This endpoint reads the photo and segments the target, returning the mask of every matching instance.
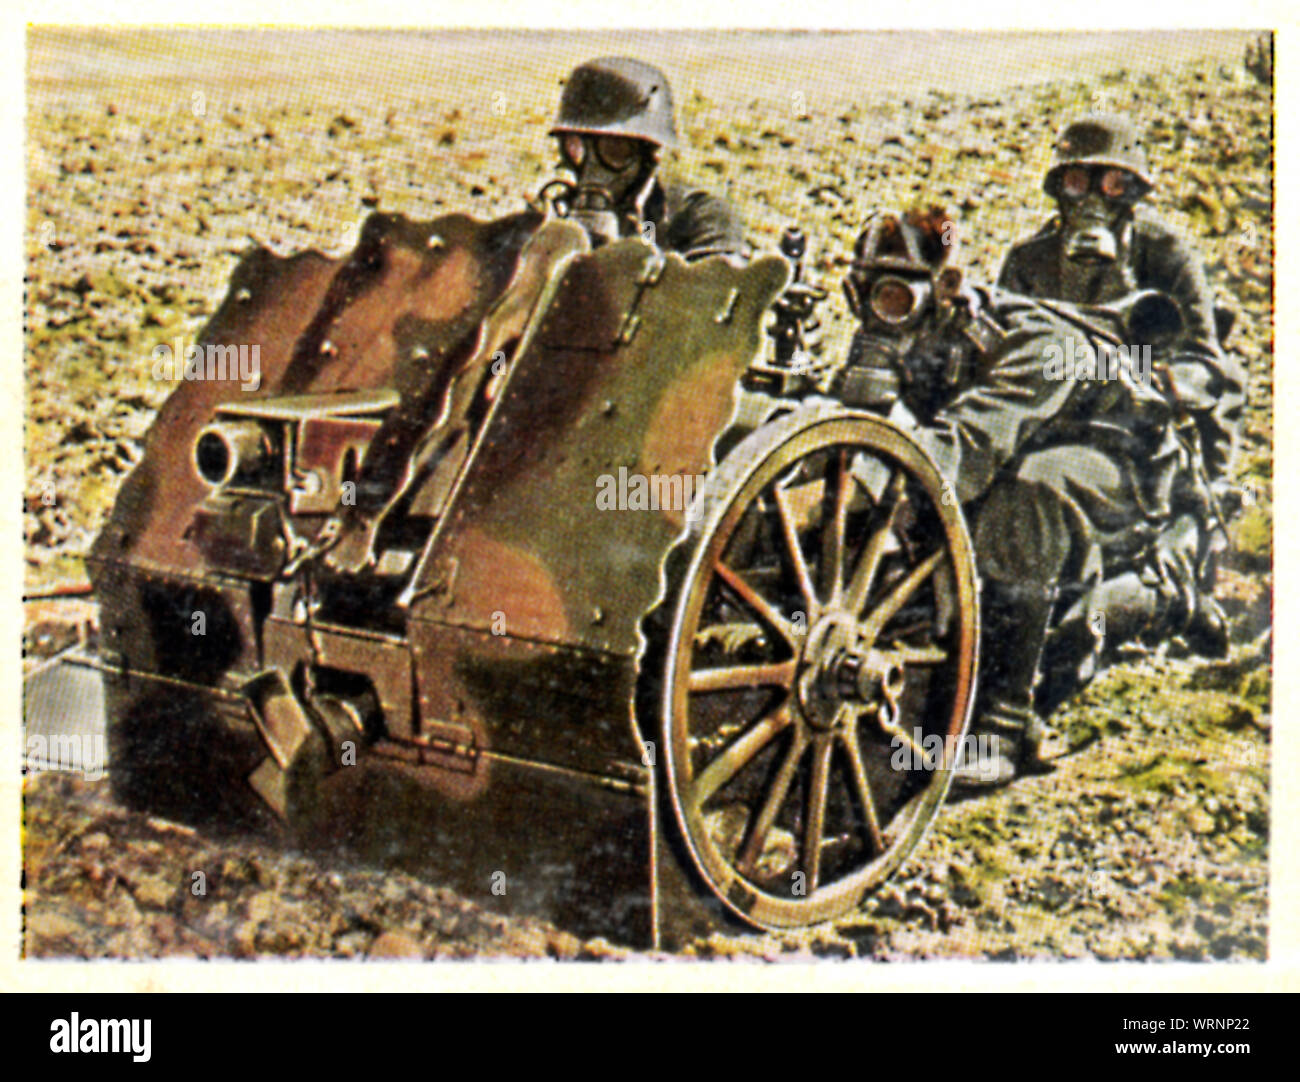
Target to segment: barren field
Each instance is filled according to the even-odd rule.
[[[458,209],[486,218],[515,209],[549,177],[553,152],[546,131],[566,69],[589,56],[627,52],[663,66],[673,79],[683,146],[670,170],[731,197],[757,247],[773,248],[782,227],[797,221],[810,236],[810,273],[831,289],[826,355],[841,356],[850,328],[837,290],[861,221],[872,207],[930,201],[948,206],[960,228],[959,260],[973,277],[992,280],[1008,243],[1036,229],[1051,210],[1039,184],[1055,128],[1089,106],[1128,110],[1144,125],[1158,179],[1152,205],[1196,242],[1218,295],[1238,313],[1230,344],[1250,371],[1250,405],[1238,473],[1249,494],[1219,591],[1233,622],[1233,657],[1217,664],[1187,657],[1178,643],[1132,654],[1051,721],[1061,769],[988,797],[947,805],[919,852],[855,920],[796,937],[719,933],[686,949],[694,957],[1261,959],[1267,956],[1272,572],[1272,92],[1243,68],[1246,33],[1163,35],[572,35],[36,30],[29,36],[25,330],[25,590],[34,594],[83,580],[82,559],[169,388],[152,378],[154,346],[196,334],[221,301],[231,269],[250,245],[345,252],[372,208],[425,219]],[[116,957],[191,956],[461,957],[488,954],[561,958],[629,957],[623,950],[489,911],[490,899],[461,897],[436,884],[285,851],[265,839],[204,833],[115,807],[104,783],[47,775],[27,779],[25,838],[25,952],[30,956]],[[79,601],[29,604],[25,647],[29,665],[94,628],[94,608]],[[206,870],[207,895],[190,894],[193,870]]]

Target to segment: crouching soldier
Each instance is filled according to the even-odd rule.
[[[1002,289],[965,284],[956,268],[946,268],[948,224],[938,208],[926,213],[875,213],[858,240],[845,289],[859,324],[846,366],[831,389],[845,404],[892,411],[896,419],[915,424],[914,435],[947,478],[970,523],[982,587],[981,670],[972,728],[980,758],[959,762],[954,783],[971,788],[1003,785],[1019,774],[1049,769],[1038,751],[1045,727],[1035,707],[1035,684],[1059,614],[1083,604],[1110,578],[1131,568],[1169,519],[1178,454],[1170,403],[1160,391],[1122,368],[1112,380],[1076,378],[1077,359],[1105,353],[1105,331],[1063,305],[1060,312]],[[1060,357],[1075,357],[1076,366],[1062,378]]]
[[[1112,304],[1137,290],[1159,290],[1175,300],[1180,310],[1183,331],[1169,345],[1157,381],[1176,409],[1184,448],[1184,467],[1174,499],[1176,512],[1164,539],[1161,571],[1146,584],[1180,600],[1169,609],[1173,623],[1162,631],[1180,633],[1196,652],[1221,657],[1227,650],[1226,620],[1213,597],[1213,551],[1225,544],[1221,509],[1232,497],[1228,471],[1241,424],[1246,378],[1239,362],[1224,352],[1220,338],[1227,334],[1227,313],[1217,312],[1201,263],[1180,235],[1141,203],[1154,185],[1143,142],[1131,120],[1116,116],[1090,116],[1072,122],[1061,132],[1043,187],[1056,202],[1059,211],[1036,235],[1011,247],[999,277],[999,286],[1025,295],[1086,305]],[[1130,590],[1139,611],[1149,609],[1154,601]]]

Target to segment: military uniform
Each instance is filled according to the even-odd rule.
[[[998,284],[1025,295],[1086,305],[1110,305],[1139,290],[1157,290],[1176,301],[1182,318],[1181,334],[1160,348],[1161,385],[1175,408],[1185,436],[1169,519],[1138,565],[1092,592],[1090,613],[1079,608],[1065,615],[1057,629],[1056,648],[1047,654],[1039,708],[1049,711],[1092,673],[1103,649],[1133,638],[1180,634],[1199,653],[1219,657],[1227,653],[1226,619],[1212,596],[1215,552],[1226,544],[1219,507],[1230,488],[1230,469],[1242,422],[1246,385],[1244,367],[1221,347],[1212,295],[1200,262],[1183,237],[1139,202],[1154,186],[1141,135],[1131,121],[1118,116],[1088,116],[1064,127],[1042,187],[1058,204],[1058,214],[1034,236],[1011,247]],[[1096,643],[1084,624],[1099,612],[1107,629],[1106,643]]]
[[[656,242],[662,249],[679,253],[689,260],[717,254],[747,258],[751,251],[744,238],[741,219],[727,201],[704,190],[673,183],[662,184],[656,180],[644,207],[647,221],[654,225]]]
[[[1224,476],[1230,464],[1244,406],[1245,376],[1241,364],[1221,349],[1216,332],[1213,299],[1200,262],[1183,238],[1146,207],[1135,207],[1121,260],[1080,268],[1067,267],[1064,252],[1064,229],[1060,217],[1053,218],[1034,236],[1011,247],[997,281],[1000,287],[1025,295],[1088,305],[1112,303],[1137,290],[1153,289],[1166,293],[1178,303],[1184,322],[1184,331],[1171,350],[1170,362],[1179,401],[1197,420],[1207,471],[1214,481]]]
[[[1043,188],[1058,203],[1058,213],[1036,235],[1011,247],[999,277],[999,285],[1026,295],[1089,305],[1112,303],[1137,290],[1159,290],[1178,302],[1184,329],[1166,356],[1171,394],[1195,422],[1207,477],[1213,482],[1225,482],[1240,430],[1246,387],[1243,366],[1222,350],[1216,326],[1214,301],[1199,259],[1179,234],[1139,202],[1154,185],[1141,132],[1123,116],[1088,115],[1066,125],[1055,146],[1052,164],[1044,177]]]
[[[1055,309],[999,287],[943,286],[939,266],[947,253],[940,243],[925,251],[923,223],[877,214],[859,239],[845,292],[860,323],[840,387],[866,387],[888,368],[897,377],[892,392],[873,403],[882,410],[894,395],[916,421],[914,435],[947,479],[970,525],[981,582],[981,675],[971,732],[995,738],[993,751],[959,763],[954,778],[959,786],[982,787],[1004,784],[1019,773],[1048,768],[1038,756],[1043,710],[1073,690],[1098,641],[1086,617],[1104,597],[1107,584],[1128,573],[1165,529],[1173,510],[1181,448],[1175,433],[1173,404],[1138,370],[1105,364],[1102,331],[1069,305]],[[1047,691],[1037,682],[1044,665],[1051,667]],[[911,292],[917,303],[897,302]],[[1062,613],[1072,616],[1062,632]]]
[[[1078,628],[1070,624],[1067,642],[1048,634],[1054,612],[1092,612],[1093,594],[1110,578],[1128,568],[1151,543],[1169,518],[1179,452],[1168,402],[1157,390],[1121,369],[1115,379],[1075,378],[1082,355],[1095,361],[1101,346],[1077,326],[1014,294],[990,287],[971,290],[987,327],[997,328],[993,345],[971,357],[972,382],[919,425],[914,435],[949,481],[970,522],[983,591],[982,678],[973,733],[1001,736],[1012,748],[1024,741],[1024,757],[1005,764],[1000,777],[981,764],[978,779],[993,784],[1040,764],[1035,750],[1043,732],[1035,706],[1035,679],[1045,655],[1052,660],[1051,705],[1078,686],[1058,673],[1081,669],[1096,648],[1094,638],[1078,639]],[[916,379],[916,373],[940,369],[914,355],[904,360],[914,377],[901,392],[904,403],[919,406],[938,397]],[[1048,362],[1058,353],[1076,360],[1075,369],[1056,379]],[[1040,689],[1037,706],[1047,705]]]

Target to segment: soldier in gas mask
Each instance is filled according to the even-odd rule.
[[[1084,355],[1094,362],[1106,351],[1092,316],[1065,305],[1058,309],[994,287],[970,285],[948,262],[945,214],[937,208],[925,213],[875,213],[858,240],[844,289],[859,323],[847,363],[829,389],[847,405],[888,413],[907,425],[941,470],[970,523],[981,583],[981,669],[972,727],[978,751],[959,763],[953,780],[959,787],[980,788],[1005,784],[1020,774],[1048,769],[1039,752],[1046,715],[1067,691],[1058,679],[1047,698],[1038,677],[1048,656],[1079,671],[1093,654],[1094,639],[1059,641],[1061,615],[1095,609],[1096,594],[1111,577],[1127,571],[1169,520],[1178,452],[1171,404],[1160,391],[1122,367],[1111,380],[1054,376],[1052,358]],[[1137,635],[1141,628],[1115,625],[1113,634]]]
[[[1133,123],[1122,116],[1086,116],[1067,125],[1056,144],[1043,189],[1057,202],[1058,214],[1034,236],[1011,247],[1000,274],[999,286],[1027,295],[1089,305],[1113,303],[1137,290],[1160,290],[1178,303],[1184,330],[1161,359],[1159,385],[1176,407],[1185,450],[1171,526],[1153,547],[1152,558],[1142,580],[1114,590],[1112,614],[1124,621],[1147,619],[1159,608],[1169,615],[1162,631],[1181,633],[1196,652],[1219,657],[1227,652],[1226,620],[1212,596],[1214,553],[1225,545],[1224,510],[1234,498],[1228,473],[1240,429],[1246,382],[1242,365],[1223,351],[1215,306],[1202,266],[1183,238],[1140,202],[1154,186],[1142,139]],[[1147,633],[1158,638],[1161,629],[1152,627]]]
[[[615,57],[592,60],[574,69],[566,83],[551,134],[558,140],[562,166],[574,179],[558,183],[559,193],[550,195],[560,212],[585,226],[595,246],[620,238],[639,235],[665,249],[692,259],[714,254],[741,256],[748,254],[739,220],[725,200],[700,190],[662,183],[657,172],[662,151],[676,146],[677,138],[671,91],[666,75],[654,67],[632,59]]]
[[[551,132],[558,140],[562,166],[573,178],[549,181],[540,194],[554,212],[583,226],[594,248],[624,237],[636,236],[691,260],[714,254],[742,258],[748,255],[740,223],[726,202],[703,191],[660,183],[658,167],[662,149],[676,145],[676,132],[671,91],[665,74],[649,65],[627,58],[603,58],[584,63],[570,73]],[[410,427],[395,451],[381,436],[374,446],[387,448],[384,457],[368,457],[361,469],[356,506],[343,508],[326,523],[301,561],[323,556],[326,567],[335,572],[360,573],[377,567],[377,538],[382,525],[408,490],[417,471],[405,467],[416,451],[409,436],[418,431]],[[448,417],[468,417],[489,380],[476,370],[454,379],[451,391],[433,387],[439,397],[427,405],[431,414],[442,408]],[[441,451],[428,450],[422,470],[438,460]],[[426,446],[436,449],[443,445],[434,437]]]

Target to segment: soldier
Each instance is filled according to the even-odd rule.
[[[552,199],[558,211],[584,226],[594,247],[622,237],[640,236],[689,260],[715,254],[743,258],[749,255],[738,219],[724,200],[702,191],[660,182],[657,171],[662,148],[676,144],[676,132],[671,92],[666,75],[653,67],[630,58],[603,58],[579,65],[569,76],[551,132],[559,142],[563,168],[573,173],[573,181],[553,181],[542,190],[561,189]],[[356,573],[377,568],[376,545],[379,529],[408,490],[416,471],[404,467],[418,452],[407,437],[394,448],[379,437],[373,445],[387,447],[382,458],[372,449],[358,476],[356,505],[341,509],[323,528],[303,560],[324,556],[325,566],[336,572]],[[444,408],[445,416],[465,418],[489,382],[484,372],[474,371],[453,376],[450,390],[431,388],[440,398],[426,408],[430,414]],[[437,460],[442,441],[429,438],[422,468]],[[429,434],[412,427],[408,436]]]
[[[1095,359],[1104,349],[1091,323],[998,288],[962,285],[959,272],[942,266],[949,254],[942,210],[922,214],[875,213],[859,239],[845,289],[860,326],[836,392],[847,404],[883,409],[896,397],[916,421],[915,436],[948,480],[970,523],[982,587],[981,674],[972,730],[979,753],[958,763],[954,783],[967,789],[1004,785],[1019,774],[1051,769],[1038,752],[1045,729],[1035,703],[1035,682],[1057,613],[1091,605],[1093,594],[1144,551],[1168,520],[1178,453],[1169,401],[1157,389],[1122,368],[1113,379],[1053,378],[1051,362],[1062,355]],[[1087,659],[1074,656],[1076,670]]]
[[[1179,479],[1175,518],[1158,565],[1147,572],[1145,584],[1128,598],[1124,621],[1133,622],[1159,604],[1144,592],[1157,588],[1176,604],[1164,606],[1173,622],[1163,630],[1180,632],[1197,652],[1220,657],[1227,651],[1226,620],[1210,593],[1213,583],[1213,549],[1224,545],[1221,508],[1231,495],[1228,473],[1241,422],[1246,383],[1241,364],[1221,349],[1213,299],[1202,266],[1183,238],[1140,202],[1154,186],[1142,139],[1131,121],[1118,116],[1089,116],[1070,123],[1061,134],[1043,188],[1058,204],[1058,213],[1034,236],[1011,247],[999,277],[999,286],[1025,295],[1089,305],[1113,303],[1137,290],[1159,290],[1178,302],[1184,328],[1162,367],[1162,386],[1181,416],[1185,447],[1185,474]],[[1120,605],[1120,591],[1111,600]]]
[[[671,91],[666,75],[657,68],[633,59],[615,57],[592,60],[574,69],[565,86],[551,134],[557,137],[562,166],[575,177],[571,189],[563,198],[570,216],[584,225],[596,245],[621,237],[645,234],[644,226],[649,223],[655,232],[648,238],[664,249],[694,259],[713,254],[748,255],[739,220],[725,200],[700,190],[660,181],[657,170],[662,150],[676,146],[677,138]]]

